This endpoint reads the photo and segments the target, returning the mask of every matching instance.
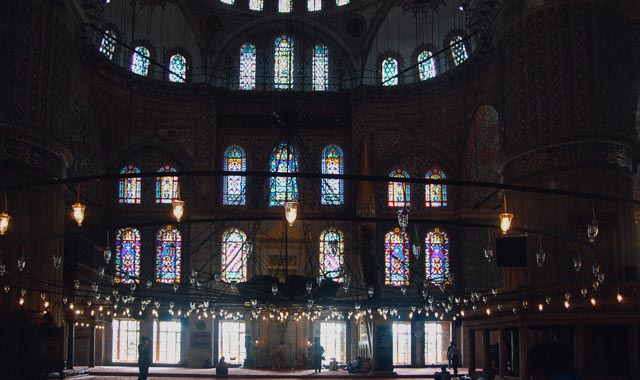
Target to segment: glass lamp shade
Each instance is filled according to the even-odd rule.
[[[106,263],[109,263],[112,255],[111,250],[108,248],[103,251],[103,255]]]
[[[285,217],[290,226],[293,226],[293,224],[296,220],[298,211],[298,206],[299,206],[298,202],[294,201],[288,201],[284,203],[284,207]]]
[[[274,283],[271,288],[272,293],[274,296],[278,294],[279,288],[277,283]]]
[[[420,243],[413,243],[412,247],[412,251],[413,255],[416,260],[419,259],[420,255]]]
[[[399,225],[403,230],[407,228],[408,225],[409,211],[408,209],[399,209],[397,212],[398,223]]]
[[[4,235],[8,228],[11,217],[8,213],[4,212],[0,213],[0,235]]]
[[[73,204],[72,207],[73,214],[72,214],[75,221],[77,222],[78,226],[82,226],[82,222],[84,221],[85,213],[86,206],[79,202]]]
[[[499,214],[500,224],[500,228],[502,232],[502,234],[507,234],[510,228],[511,222],[514,216],[513,214],[504,212]]]
[[[592,223],[587,224],[587,236],[589,239],[589,243],[594,243],[595,239],[597,236],[599,232],[599,225],[596,219],[595,218],[590,222]]]
[[[536,260],[537,266],[541,268],[544,264],[546,256],[546,253],[541,247],[536,254]]]
[[[492,247],[490,246],[488,246],[483,249],[484,255],[488,262],[491,262],[494,255],[494,251]]]
[[[580,255],[576,255],[573,259],[573,263],[574,269],[577,273],[578,272],[581,270],[582,264],[582,260]]]
[[[375,290],[374,286],[370,285],[371,286],[368,286],[367,290],[367,294],[369,298],[372,298],[374,296],[374,292]]]
[[[20,272],[24,271],[24,270],[26,266],[26,258],[23,256],[21,256],[17,261],[17,267]]]
[[[177,222],[180,222],[183,216],[184,212],[184,208],[185,202],[177,199],[172,201],[173,213],[175,217]]]

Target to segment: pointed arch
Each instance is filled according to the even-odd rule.
[[[425,207],[447,207],[448,201],[447,186],[442,184],[425,184]],[[434,167],[427,172],[425,176],[426,179],[435,179],[433,180],[446,179],[447,177],[445,172],[436,167]]]
[[[344,265],[344,236],[342,232],[333,228],[322,231],[320,235],[319,269],[319,274],[324,277],[339,282],[343,282],[342,269]]]
[[[396,286],[409,285],[409,244],[409,238],[407,233],[399,228],[394,228],[385,235],[384,243],[385,261],[385,285],[390,286]]]
[[[270,187],[269,206],[283,206],[285,201],[294,201],[298,200],[298,185],[296,177],[270,177]],[[270,161],[270,173],[298,173],[298,155],[294,148],[284,143],[279,143],[274,149],[271,154]]]
[[[150,57],[150,53],[149,49],[144,46],[137,46],[134,50],[131,60],[131,71],[136,74],[147,77],[149,71]]]
[[[449,238],[447,233],[439,228],[436,228],[426,233],[425,238],[425,279],[435,284],[442,283],[449,277],[450,264],[449,253]]]
[[[139,229],[129,227],[122,228],[117,231],[115,243],[116,251],[115,259],[116,273],[115,279],[117,283],[122,283],[129,284],[134,283],[139,283],[140,271],[140,265],[141,243]]]
[[[121,178],[119,181],[119,204],[141,204],[141,177],[130,177],[128,178]],[[128,165],[120,170],[120,174],[135,174],[140,173],[140,169],[132,165]]]
[[[156,191],[155,202],[158,204],[171,204],[173,200],[179,199],[179,177],[170,175],[166,176],[156,177]],[[159,173],[175,173],[176,169],[168,165],[165,165],[158,170]]]
[[[246,177],[242,176],[232,176],[223,176],[223,184],[222,201],[223,205],[246,205]],[[226,149],[224,154],[223,171],[242,172],[246,172],[246,155],[243,149],[235,144]]]
[[[182,242],[182,235],[180,231],[171,225],[167,225],[156,232],[156,251],[155,274],[155,282],[170,284],[176,283],[180,283],[181,277],[181,264]]]
[[[409,183],[402,182],[398,182],[390,181],[388,184],[388,207],[410,207],[410,201],[411,191]],[[389,176],[392,178],[410,178],[408,173],[399,168],[391,172]]]
[[[274,84],[276,89],[288,89],[292,87],[294,82],[293,71],[294,73],[294,41],[289,37],[279,37],[275,40],[274,53]]]
[[[247,280],[247,267],[246,260],[248,251],[247,236],[243,231],[234,227],[225,231],[222,236],[221,259],[221,279],[225,282],[243,282]]]
[[[240,49],[239,83],[239,90],[255,90],[256,82],[256,49],[254,45],[247,42],[246,44],[242,45]]]
[[[344,156],[343,151],[338,145],[329,145],[323,149],[321,166],[322,170],[322,174],[331,174],[340,175],[344,174]],[[344,179],[329,178],[331,179],[322,178],[321,183],[321,204],[326,205],[340,205],[344,204]]]

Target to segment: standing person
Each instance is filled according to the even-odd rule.
[[[142,336],[138,348],[138,352],[139,356],[138,361],[139,373],[138,380],[146,380],[148,376],[149,368],[151,361],[151,343],[149,338]]]
[[[447,357],[449,364],[449,368],[453,368],[454,374],[455,375],[459,374],[458,373],[458,367],[460,366],[461,360],[461,353],[455,342],[452,341],[450,345],[447,350]]]
[[[322,362],[324,358],[324,349],[320,344],[319,339],[315,341],[313,349],[313,359],[314,373],[317,373],[321,372]]]
[[[572,364],[572,360],[571,355],[567,349],[558,342],[545,342],[534,345],[530,348],[527,354],[528,379],[533,380],[578,380],[582,379],[576,372]]]

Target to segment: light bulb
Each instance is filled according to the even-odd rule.
[[[0,213],[0,235],[4,235],[8,228],[11,217],[8,213],[4,212]]]
[[[590,302],[592,305],[593,306],[595,307],[597,302],[595,297],[591,297]]]
[[[620,303],[623,301],[623,297],[621,293],[619,291],[616,296],[617,301]]]
[[[507,234],[510,228],[511,222],[514,216],[513,214],[504,212],[499,214],[500,224],[500,228],[502,232],[502,234]]]
[[[298,207],[299,205],[297,201],[288,201],[284,203],[284,207],[285,217],[289,225],[289,226],[293,226],[293,224],[296,220],[297,219]]]
[[[79,226],[82,226],[82,222],[84,221],[85,213],[86,206],[79,202],[78,202],[72,205],[73,215],[73,217]]]
[[[173,215],[175,216],[177,222],[180,222],[183,216],[184,212],[184,208],[185,202],[181,200],[175,199],[172,202],[173,211]]]
[[[563,303],[565,308],[568,309],[570,307],[570,303],[569,300],[565,300]]]
[[[539,311],[542,312],[544,308],[544,305],[541,303],[539,303],[538,306]]]

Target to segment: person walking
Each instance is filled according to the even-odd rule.
[[[460,366],[461,362],[461,353],[455,342],[452,341],[450,345],[447,350],[447,357],[449,364],[449,368],[452,368],[454,372],[454,376],[458,374],[458,367]]]
[[[151,343],[149,338],[142,336],[140,342],[138,346],[138,361],[139,373],[138,380],[146,380],[148,376],[149,368],[151,361]]]
[[[320,344],[319,340],[315,340],[317,341],[314,343],[313,352],[313,359],[314,373],[318,373],[321,372],[322,362],[324,358],[324,349]]]

